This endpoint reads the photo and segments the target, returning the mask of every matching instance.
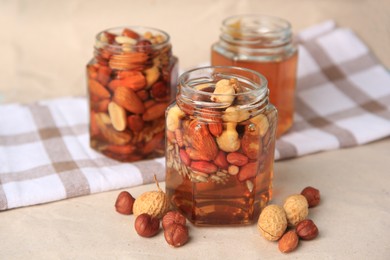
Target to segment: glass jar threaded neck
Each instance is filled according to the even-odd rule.
[[[195,114],[207,121],[213,120],[223,116],[227,107],[233,107],[237,110],[246,111],[252,116],[258,114],[262,109],[268,105],[268,95],[267,80],[259,73],[251,70],[238,67],[226,66],[210,66],[198,68],[188,71],[180,76],[179,81],[179,85],[177,97],[177,102],[180,108],[187,114]],[[215,93],[216,84],[221,80],[236,81],[239,88],[234,94]]]
[[[292,32],[290,23],[283,19],[271,16],[257,15],[240,15],[234,16],[228,18],[223,21],[221,29],[221,40],[231,45],[244,46],[248,48],[270,48],[282,46],[291,43],[292,39]]]

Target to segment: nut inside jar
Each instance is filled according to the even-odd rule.
[[[193,80],[185,86],[180,85],[176,104],[172,104],[167,110],[166,172],[166,191],[172,203],[193,223],[199,225],[215,225],[248,224],[256,220],[261,210],[269,200],[272,192],[271,183],[273,172],[274,147],[277,112],[274,107],[267,102],[267,89],[254,86],[247,80],[247,73],[242,76],[232,76],[216,73],[209,82]]]
[[[91,147],[110,157],[122,161],[134,161],[148,158],[152,158],[164,155],[164,143],[165,123],[164,112],[168,105],[173,99],[175,95],[177,72],[177,60],[172,54],[169,37],[165,32],[152,28],[136,27],[110,29],[97,34],[94,57],[87,66],[90,118],[90,141]]]

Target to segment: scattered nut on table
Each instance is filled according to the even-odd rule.
[[[306,219],[301,221],[296,225],[296,230],[297,234],[301,239],[306,240],[311,240],[317,237],[319,232],[317,227],[314,222],[310,219]]]
[[[301,191],[301,195],[302,195],[306,198],[308,202],[309,208],[317,206],[320,202],[320,194],[319,190],[313,187],[309,186],[308,186]]]
[[[188,228],[184,225],[174,223],[170,225],[164,230],[164,237],[168,244],[174,247],[178,247],[182,246],[187,242],[189,237],[188,232]]]
[[[284,253],[288,253],[294,251],[297,247],[299,242],[299,238],[295,230],[290,230],[285,233],[278,242],[278,247],[280,251]]]
[[[262,211],[259,217],[257,226],[262,236],[271,241],[275,241],[279,239],[284,233],[287,227],[287,219],[286,214],[284,210],[281,206],[275,205],[267,205]]]
[[[294,194],[287,197],[284,203],[283,207],[286,213],[287,218],[289,225],[295,226],[297,223],[305,219],[308,215],[308,203],[306,199],[303,195],[298,194]]]
[[[161,221],[157,218],[145,213],[144,213],[136,217],[134,226],[137,233],[139,235],[143,237],[151,237],[155,235],[159,232],[160,222]]]
[[[139,215],[143,213],[146,213],[154,217],[162,218],[169,209],[170,204],[169,200],[167,196],[161,189],[158,184],[156,177],[155,180],[159,191],[149,191],[142,194],[135,200],[133,207],[133,212],[135,215]]]
[[[168,211],[164,216],[162,220],[162,225],[164,230],[168,228],[168,226],[172,225],[173,224],[177,224],[186,225],[186,219],[182,214],[177,211]]]
[[[115,203],[115,207],[117,212],[122,214],[129,215],[133,213],[133,205],[135,200],[132,195],[128,192],[126,191],[122,191],[118,196]]]

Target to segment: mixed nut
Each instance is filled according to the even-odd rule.
[[[183,215],[176,211],[170,211],[168,199],[165,193],[161,190],[155,176],[156,183],[158,190],[156,191],[148,191],[143,193],[135,200],[130,193],[126,191],[123,191],[119,194],[115,203],[115,207],[117,212],[128,215],[133,214],[136,216],[134,223],[134,228],[139,236],[148,238],[157,235],[160,230],[160,219],[164,230],[164,236],[166,241],[170,246],[179,247],[183,245],[188,241],[189,235],[188,228],[186,225],[186,219]]]
[[[317,237],[319,233],[318,229],[313,220],[307,218],[308,214],[308,208],[314,201],[317,206],[320,200],[320,194],[318,190],[312,187],[307,187],[301,193],[309,193],[314,196],[307,198],[298,194],[287,197],[283,206],[272,204],[265,207],[260,214],[257,225],[258,230],[263,237],[270,241],[278,241],[278,247],[281,252],[286,253],[294,251],[297,247],[300,240],[311,240]],[[189,236],[188,228],[186,224],[187,220],[179,211],[170,210],[165,202],[167,199],[166,195],[160,188],[156,179],[158,191],[149,191],[142,194],[135,200],[128,191],[123,191],[119,194],[114,206],[118,212],[122,214],[130,214],[134,213],[136,215],[134,227],[138,235],[142,237],[152,237],[159,233],[160,227],[160,219],[164,232],[164,237],[167,243],[174,247],[179,247],[187,243]],[[133,209],[138,204],[140,209]]]
[[[309,205],[313,207],[318,205],[320,201],[320,195],[319,190],[309,186],[302,190],[301,194],[296,194],[286,197],[283,207],[276,205],[269,205],[263,209],[262,213],[260,214],[257,227],[262,236],[268,240],[273,241],[278,241],[279,250],[284,253],[288,253],[294,251],[297,247],[300,239],[305,240],[311,240],[317,237],[319,232],[317,227],[312,219],[307,219]]]
[[[235,209],[229,210],[237,205],[244,204],[247,197],[258,197],[252,200],[253,204],[247,204],[246,208],[241,207],[241,212],[251,212],[254,205],[266,204],[271,183],[273,170],[274,137],[276,125],[276,110],[269,106],[260,107],[259,96],[254,97],[249,87],[235,77],[230,77],[196,85],[191,87],[190,96],[185,96],[186,89],[182,86],[176,102],[167,108],[166,125],[166,149],[167,193],[174,205],[187,216],[192,216],[191,221],[196,222],[201,218],[207,219],[207,207],[205,198],[201,203],[196,202],[196,194],[184,198],[183,194],[192,194],[192,187],[199,187],[203,192],[208,194],[208,200],[215,202],[220,201],[219,210],[226,213],[215,221],[221,224],[227,224],[250,223],[250,213],[243,213],[241,217],[234,213]],[[204,205],[204,208],[190,209],[186,205]],[[257,206],[254,215],[259,214],[261,207]],[[202,212],[202,216],[193,215],[191,212]],[[203,103],[185,102],[189,99],[195,100]],[[227,198],[224,202],[221,194],[226,194]],[[261,196],[263,203],[258,202]],[[237,198],[234,202],[231,197]]]
[[[177,69],[175,65],[177,61],[172,55],[167,35],[157,30],[138,32],[129,28],[125,28],[111,31],[105,31],[99,34],[95,47],[95,57],[87,66],[90,114],[90,142],[92,147],[108,156],[121,161],[134,161],[147,158],[151,158],[164,155],[164,131],[165,126],[164,113],[169,103],[174,97]]]

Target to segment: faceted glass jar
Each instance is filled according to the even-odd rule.
[[[211,52],[211,65],[216,65],[237,66],[252,69],[262,74],[267,78],[270,91],[270,102],[275,105],[278,110],[278,120],[277,135],[278,137],[290,129],[293,123],[294,107],[298,53],[296,44],[293,41],[291,27],[290,23],[280,18],[257,15],[241,15],[228,18],[223,22],[219,41],[212,45]]]
[[[257,220],[261,210],[271,198],[274,156],[275,136],[277,121],[277,112],[274,106],[268,102],[268,91],[266,79],[257,72],[237,67],[225,67],[214,66],[194,69],[185,73],[179,78],[178,93],[175,102],[166,109],[166,192],[172,204],[195,225],[233,225],[250,224]]]
[[[177,63],[177,58],[173,56],[168,34],[156,29],[144,27],[124,27],[105,30],[97,35],[94,54],[94,58],[87,64],[87,78],[90,118],[90,143],[91,147],[114,159],[121,161],[134,161],[162,156],[164,155],[165,135],[165,110],[175,97],[176,92],[178,68]]]

